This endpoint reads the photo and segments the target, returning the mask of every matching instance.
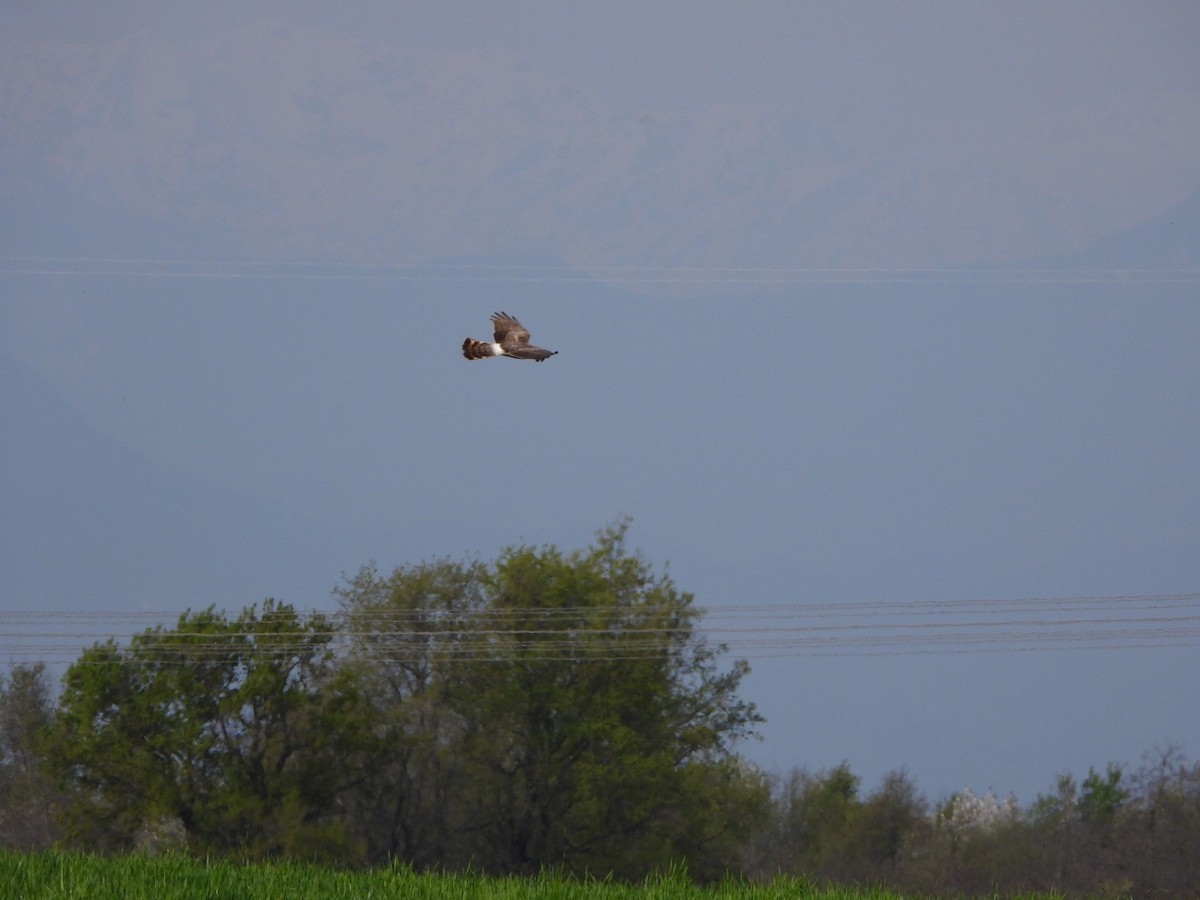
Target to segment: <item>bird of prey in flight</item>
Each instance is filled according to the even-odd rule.
[[[494,327],[494,342],[479,341],[468,337],[464,341],[462,347],[464,357],[469,360],[480,359],[495,356],[505,356],[516,359],[525,359],[540,362],[557,353],[534,346],[529,343],[529,333],[517,319],[503,312],[496,312],[491,317]]]

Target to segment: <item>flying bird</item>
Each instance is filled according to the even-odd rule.
[[[540,362],[558,353],[529,344],[529,333],[517,319],[504,312],[497,312],[490,317],[494,327],[494,343],[465,338],[462,347],[464,357],[469,360],[481,359],[493,356],[505,356],[516,359],[528,359]]]

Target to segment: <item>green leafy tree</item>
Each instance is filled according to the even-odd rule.
[[[397,568],[389,578],[381,578],[373,567],[362,568],[339,592],[343,603],[342,629],[351,646],[351,662],[370,705],[374,732],[389,750],[346,801],[373,862],[400,859],[420,867],[466,867],[476,860],[475,832],[467,828],[467,815],[475,807],[461,746],[466,723],[446,697],[447,669],[470,661],[462,655],[471,652],[466,638],[485,614],[487,602],[484,593],[485,567],[481,564],[440,560]]]
[[[814,774],[798,768],[776,782],[773,792],[773,815],[767,828],[759,832],[750,853],[749,873],[762,878],[781,871],[824,881],[860,883],[899,879],[907,874],[910,859],[922,856],[918,847],[929,839],[930,823],[926,802],[904,770],[889,772],[876,790],[860,799],[860,780],[844,762],[829,770]]]
[[[856,818],[855,841],[857,854],[864,858],[864,867],[876,879],[892,874],[899,868],[912,839],[921,837],[927,823],[927,804],[907,772],[900,770],[886,774],[880,787],[863,802]]]
[[[16,666],[11,669],[7,681],[0,674],[0,845],[26,850],[41,849],[51,844],[57,835],[50,812],[58,799],[46,778],[41,763],[41,744],[43,735],[52,719],[53,709],[42,662],[31,666]]]
[[[59,778],[72,797],[62,819],[71,839],[93,848],[130,846],[141,836],[177,830],[195,850],[256,855],[344,856],[350,852],[337,808],[338,795],[360,780],[373,748],[365,704],[355,682],[338,666],[331,648],[333,629],[322,615],[301,616],[290,606],[269,600],[231,620],[211,609],[182,615],[175,629],[156,628],[135,636],[125,649],[111,641],[94,645],[68,670],[49,749]]]
[[[1095,823],[1111,822],[1130,794],[1120,786],[1122,775],[1122,768],[1114,764],[1109,764],[1103,777],[1090,766],[1087,778],[1081,783],[1082,791],[1079,801],[1079,810],[1083,820]]]
[[[803,770],[794,770],[784,782],[777,804],[779,823],[779,846],[777,850],[781,865],[786,870],[824,879],[835,879],[841,876],[852,863],[850,849],[856,820],[862,807],[857,795],[861,779],[852,773],[847,763],[843,762],[832,769],[815,775]]]
[[[1200,763],[1189,761],[1178,747],[1158,748],[1131,778],[1130,794],[1120,811],[1122,830],[1122,859],[1139,892],[1146,896],[1187,896],[1195,894],[1200,881]]]
[[[763,804],[761,778],[738,764],[731,745],[751,733],[758,715],[736,695],[746,664],[718,665],[721,649],[704,641],[693,599],[625,547],[625,524],[603,531],[592,546],[565,555],[554,547],[509,549],[492,567],[445,562],[396,571],[389,580],[365,569],[342,594],[357,659],[371,684],[388,684],[380,719],[391,727],[405,759],[377,794],[430,823],[421,834],[450,843],[439,848],[396,844],[393,851],[420,859],[472,861],[498,871],[531,872],[546,866],[633,877],[674,859],[733,865],[734,859],[717,859]]]

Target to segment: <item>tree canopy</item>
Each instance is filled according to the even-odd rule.
[[[635,874],[664,858],[692,858],[699,867],[714,859],[732,820],[750,824],[747,799],[762,787],[739,772],[733,742],[750,734],[759,716],[736,694],[746,663],[718,666],[720,648],[709,645],[698,629],[694,599],[625,548],[625,526],[602,531],[593,545],[566,555],[554,548],[510,547],[492,567],[443,561],[395,570],[388,578],[365,568],[341,593],[354,670],[371,685],[378,718],[391,730],[389,745],[404,749],[367,797],[378,801],[368,816],[388,825],[386,844],[375,851],[415,859],[491,860],[498,870],[528,872],[553,864],[570,870]],[[435,833],[417,826],[430,818],[430,801],[448,817]]]
[[[728,867],[734,839],[764,807],[764,784],[735,756],[734,742],[751,734],[759,716],[737,693],[746,663],[719,664],[721,649],[703,639],[693,598],[626,548],[624,524],[603,530],[591,546],[566,554],[553,547],[511,547],[493,564],[440,560],[397,568],[387,577],[365,567],[340,588],[338,613],[303,615],[287,604],[269,600],[232,618],[212,609],[183,614],[174,628],[148,629],[121,646],[111,640],[91,647],[70,667],[48,739],[56,783],[72,798],[61,819],[68,839],[87,846],[116,848],[175,842],[205,852],[408,861],[418,865],[474,865],[497,871],[530,873],[552,865],[569,871],[635,876],[669,859],[689,860],[696,869]]]

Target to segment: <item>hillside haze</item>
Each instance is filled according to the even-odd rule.
[[[0,67],[0,114],[6,171],[0,189],[16,207],[89,205],[170,229],[198,229],[208,242],[235,244],[249,258],[380,263],[517,257],[553,260],[602,274],[610,267],[945,267],[1003,263],[1070,251],[1139,223],[1184,199],[1200,166],[1200,109],[1195,96],[1131,93],[1073,110],[1067,118],[1014,123],[957,116],[921,133],[865,125],[862,112],[812,118],[801,108],[740,103],[681,110],[623,105],[545,72],[510,52],[428,50],[260,22],[193,38],[145,33],[105,43],[30,42],[6,45]],[[1126,177],[1131,163],[1139,167],[1136,185]]]

